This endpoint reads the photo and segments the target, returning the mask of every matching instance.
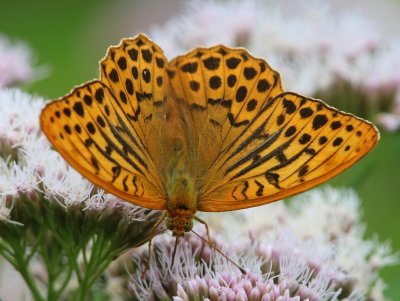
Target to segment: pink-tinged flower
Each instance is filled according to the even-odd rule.
[[[11,212],[13,208],[14,204],[14,200],[11,198],[5,195],[0,195],[0,223],[8,223],[16,225],[23,226],[23,224],[17,221],[11,219]]]
[[[244,253],[236,254],[226,249],[223,250],[231,259],[237,262],[249,272],[245,275],[223,257],[213,252],[213,256],[206,259],[200,256],[201,247],[194,248],[192,244],[188,244],[189,239],[185,238],[178,247],[174,266],[171,266],[171,244],[164,240],[159,240],[155,245],[155,255],[151,259],[149,269],[145,272],[142,268],[135,273],[130,288],[133,295],[141,300],[163,300],[163,297],[169,296],[177,300],[228,300],[286,300],[290,301],[307,299],[314,300],[332,300],[340,293],[340,289],[335,285],[330,274],[331,270],[314,272],[305,262],[298,258],[296,253],[285,255],[281,252],[277,262],[273,262],[270,258],[265,258],[258,254],[256,246],[249,245]],[[137,258],[138,266],[146,267],[146,263]],[[202,240],[199,245],[203,245]]]
[[[36,77],[41,74],[43,75],[43,70],[37,69],[35,70],[32,65],[33,63],[33,55],[31,49],[24,43],[20,41],[13,43],[5,36],[0,34],[0,87],[10,86],[19,83],[24,83],[32,81]]]
[[[182,13],[163,25],[153,29],[150,36],[160,44],[170,58],[199,46],[210,46],[216,44],[225,44],[232,47],[245,47],[256,56],[265,57],[272,67],[280,71],[285,89],[309,95],[335,88],[342,81],[349,83],[356,90],[377,91],[392,89],[399,86],[398,73],[398,49],[392,45],[400,42],[400,33],[394,30],[388,35],[389,21],[381,22],[369,17],[366,11],[353,7],[349,13],[348,7],[334,2],[326,3],[316,1],[308,2],[301,0],[295,1],[265,2],[254,0],[239,1],[235,0],[221,2],[213,0],[203,1],[191,0]],[[374,12],[375,15],[385,15],[388,2]]]
[[[163,49],[168,58],[172,58],[197,46],[210,46],[216,44],[220,44],[244,46],[249,40],[256,24],[260,1],[246,0],[242,1],[236,0],[225,2],[219,2],[211,0],[204,1],[196,0],[185,3],[184,12],[177,19],[173,20],[165,25],[154,27],[151,36]]]
[[[29,169],[29,167],[19,165],[15,162],[10,162],[7,160],[0,159],[0,167],[2,184],[0,184],[0,194],[8,196],[11,198],[17,198],[22,195],[35,198],[39,182],[40,182],[34,171]]]
[[[387,49],[383,50],[383,52],[380,57],[380,61],[377,65],[375,70],[373,70],[366,82],[365,86],[370,90],[381,91],[385,93],[386,91],[391,92],[400,89],[400,73],[399,75],[400,61],[399,55],[400,49],[400,40],[397,40],[397,43],[393,45],[389,45]]]
[[[22,141],[27,139],[32,135],[36,137],[40,132],[39,122],[38,117],[41,110],[45,103],[44,98],[32,96],[18,89],[4,88],[0,88],[0,104],[2,108],[2,115],[0,119],[0,155],[5,156],[20,146]]]
[[[377,118],[378,123],[384,128],[389,131],[392,132],[394,132],[400,129],[400,114],[388,113],[380,113]]]
[[[399,131],[400,127],[400,87],[399,87],[396,92],[394,102],[393,104],[390,112],[383,112],[378,114],[377,118],[377,122],[385,129],[391,132]]]
[[[174,264],[172,267],[172,251],[175,239],[163,237],[156,238],[150,264],[145,250],[142,255],[135,255],[134,260],[137,269],[133,274],[130,287],[133,296],[142,300],[163,300],[168,297],[177,300],[354,300],[366,299],[378,301],[374,296],[379,296],[383,287],[374,285],[380,280],[378,272],[382,267],[396,263],[398,259],[392,252],[389,245],[380,243],[376,240],[364,240],[365,228],[361,222],[358,197],[350,190],[340,190],[327,188],[312,191],[297,198],[290,207],[279,202],[270,206],[232,212],[204,215],[212,231],[213,243],[229,257],[247,271],[247,275],[242,275],[238,268],[221,256],[203,240],[190,233],[180,239]],[[201,225],[197,225],[194,230],[206,239],[206,234]]]
[[[400,59],[399,55],[400,51],[400,36],[372,52],[356,58],[353,62],[353,66],[361,75],[358,80],[354,79],[354,82],[364,88],[368,93],[377,95],[381,94],[386,95],[394,94],[400,87],[400,76],[399,72],[400,66]]]
[[[315,271],[332,264],[337,270],[345,273],[347,279],[352,279],[352,285],[355,291],[364,293],[366,287],[371,287],[379,277],[377,273],[373,273],[369,271],[379,269],[386,265],[393,264],[397,259],[391,255],[391,251],[386,244],[379,243],[375,240],[364,240],[365,228],[361,220],[360,202],[356,194],[350,190],[329,188],[317,189],[296,197],[292,206],[286,206],[282,203],[273,204],[269,206],[243,210],[217,217],[208,216],[204,217],[213,229],[214,222],[218,225],[215,229],[225,229],[221,234],[232,237],[237,240],[244,238],[250,230],[253,236],[261,242],[260,248],[267,257],[274,258],[285,250],[298,250],[298,256],[304,256],[304,261]],[[332,277],[336,279],[344,279],[342,273],[334,273]],[[371,262],[371,258],[377,256],[380,268]],[[264,241],[272,241],[272,244],[265,244]],[[281,235],[282,231],[291,235]]]
[[[383,41],[380,35],[380,31],[384,29],[379,27],[375,20],[368,18],[368,16],[361,11],[351,12],[344,9],[339,9],[339,12],[335,13],[332,9],[328,12],[334,15],[323,23],[324,29],[319,31],[321,47],[327,52],[333,55],[345,58],[351,60],[364,53],[370,53],[379,47],[379,43]]]

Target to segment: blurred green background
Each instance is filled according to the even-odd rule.
[[[61,2],[49,0],[38,0],[34,1],[0,1],[0,31],[14,40],[21,39],[31,46],[36,55],[37,65],[45,65],[48,69],[48,75],[41,80],[24,87],[29,92],[36,93],[49,99],[57,98],[67,93],[74,86],[98,77],[98,62],[105,54],[107,47],[118,42],[123,36],[133,36],[140,31],[145,32],[154,24],[161,25],[175,14],[179,13],[179,8],[185,1],[148,1],[146,6],[143,1],[121,1],[91,0],[83,1],[73,0]],[[357,190],[363,202],[363,211],[369,237],[377,235],[381,241],[390,241],[394,250],[400,250],[400,134],[382,133],[381,141],[375,149],[355,166],[330,182],[331,185],[351,187]],[[395,266],[383,270],[382,275],[388,286],[386,296],[394,300],[400,300],[400,266]],[[158,4],[163,4],[161,10]]]

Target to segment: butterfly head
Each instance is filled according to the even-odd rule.
[[[176,209],[173,211],[169,211],[169,215],[166,220],[166,225],[168,229],[172,231],[174,236],[183,236],[185,232],[188,232],[192,230],[193,226],[193,220],[194,212],[193,210],[181,209]]]

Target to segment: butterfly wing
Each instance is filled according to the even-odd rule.
[[[198,48],[185,55],[180,56],[169,63],[169,75],[172,88],[177,99],[181,99],[187,103],[192,120],[194,137],[187,137],[187,141],[195,140],[197,150],[191,160],[194,164],[193,168],[196,172],[197,181],[201,183],[200,194],[204,193],[204,188],[211,185],[210,180],[217,180],[214,167],[217,158],[221,158],[229,152],[231,146],[238,137],[244,134],[246,129],[263,105],[282,92],[279,74],[270,68],[264,60],[254,58],[245,49],[233,49],[221,45],[210,48]]]
[[[167,94],[164,83],[167,79],[164,64],[166,60],[160,48],[144,36],[140,35],[133,39],[124,39],[119,46],[110,48],[107,55],[101,62],[101,80],[90,82],[74,89],[71,93],[61,99],[48,104],[43,110],[40,119],[42,130],[56,149],[71,165],[92,182],[107,191],[135,204],[152,209],[165,209],[165,191],[154,158],[158,155],[153,151],[158,148],[148,141],[149,133],[156,125],[165,109],[163,101]]]
[[[245,138],[239,138],[232,146],[229,156],[225,157],[216,164],[218,179],[218,183],[207,191],[199,204],[199,210],[208,211],[224,211],[252,207],[279,200],[307,190],[330,179],[345,170],[359,160],[371,150],[379,139],[379,134],[376,128],[370,123],[347,113],[342,112],[330,107],[321,101],[288,92],[278,96],[263,108],[247,129],[251,134]]]
[[[209,49],[199,48],[172,61],[169,66],[172,86],[178,98],[184,99],[189,106],[198,140],[198,149],[195,166],[200,184],[200,195],[197,208],[202,211],[225,211],[252,207],[275,201],[309,189],[333,177],[356,162],[368,152],[377,142],[379,134],[373,125],[361,119],[330,107],[321,101],[308,98],[292,93],[283,93],[278,73],[271,69],[264,60],[255,58],[242,49],[231,49],[220,45]]]

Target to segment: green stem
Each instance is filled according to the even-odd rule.
[[[59,246],[50,242],[53,246],[49,247],[48,234],[48,227],[41,227],[37,237],[37,243],[33,249],[37,250],[41,257],[46,268],[47,274],[47,284],[46,282],[47,290],[47,300],[53,300],[54,288],[55,283],[54,270],[58,265],[54,263],[54,259],[59,260],[59,256],[53,256],[55,255],[53,251]],[[29,256],[33,256],[32,252]]]
[[[13,250],[8,249],[5,245],[0,242],[0,255],[6,259],[11,265],[15,266],[15,263],[14,252],[11,251]]]
[[[97,272],[92,275],[92,278],[89,283],[91,287],[99,277],[103,274],[106,269],[110,264],[112,262],[112,258],[110,257],[108,258],[103,260],[99,266],[98,267]]]
[[[45,300],[41,295],[37,287],[35,282],[31,276],[30,273],[26,267],[24,263],[22,263],[22,264],[15,267],[18,272],[20,273],[28,287],[29,288],[33,298],[36,301],[43,301]],[[17,260],[18,262],[20,261],[18,260]]]
[[[98,234],[93,239],[93,243],[91,252],[88,258],[86,258],[86,267],[84,276],[83,280],[80,284],[78,295],[80,301],[89,300],[91,289],[93,285],[102,274],[109,265],[112,260],[112,255],[111,244],[105,238],[102,234]]]
[[[101,251],[102,239],[101,235],[95,235],[97,236],[93,239],[93,243],[91,253],[89,257],[90,258],[86,258],[85,267],[85,273],[84,277],[82,285],[81,283],[80,298],[79,300],[85,301],[89,293],[91,286],[91,281],[90,280],[94,271],[98,266],[99,262],[98,261],[99,257]],[[82,252],[86,253],[86,247]]]
[[[77,259],[79,255],[79,248],[74,248],[74,245],[69,244],[67,239],[67,241],[58,233],[57,228],[53,223],[52,223],[45,225],[48,226],[57,243],[59,243],[63,250],[65,251],[68,258],[69,263],[77,276],[79,284],[82,280],[81,270],[80,269],[77,262]],[[70,242],[73,240],[69,240]]]
[[[54,296],[54,300],[59,300],[61,295],[67,286],[71,278],[72,274],[72,270],[73,269],[69,268],[67,270],[67,275],[66,275],[64,280],[59,288],[55,293]]]
[[[24,250],[20,250],[18,244],[14,244],[10,241],[12,249],[14,250],[14,255],[15,261],[13,265],[16,270],[20,273],[31,292],[32,296],[35,301],[44,301],[45,299],[41,296],[40,292],[37,287],[35,282],[30,273],[28,269],[29,263],[24,257],[23,252],[24,254]]]

